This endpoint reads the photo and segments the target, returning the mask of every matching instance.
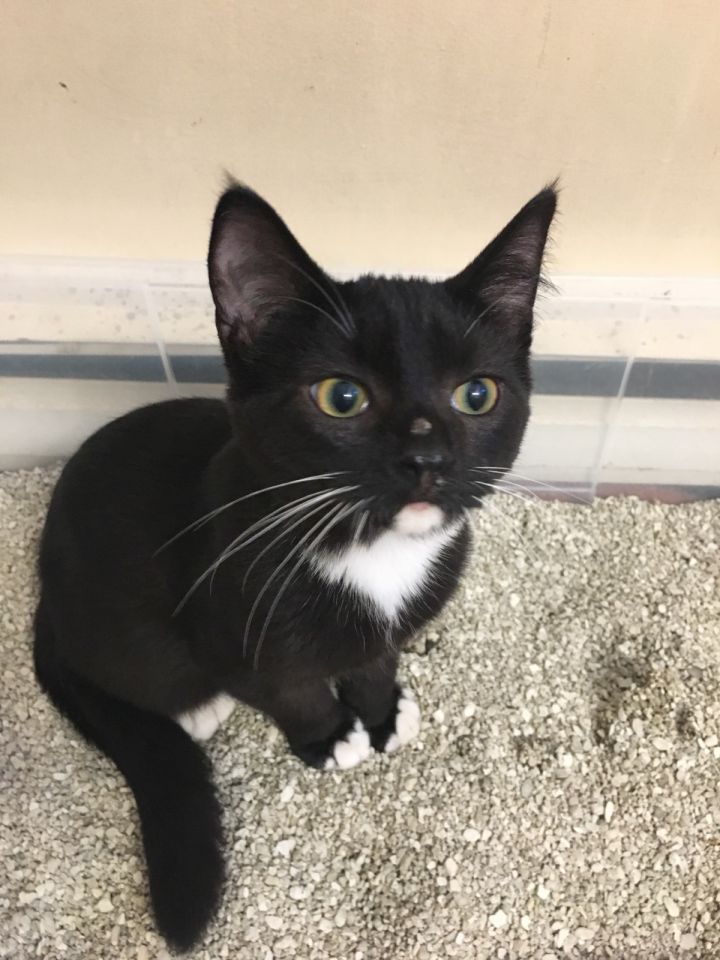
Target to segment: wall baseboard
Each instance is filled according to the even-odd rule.
[[[559,293],[542,297],[536,310],[534,413],[517,469],[534,481],[566,485],[584,495],[603,489],[676,485],[698,490],[720,486],[720,277],[559,277],[552,278]],[[215,335],[212,304],[202,263],[12,257],[0,257],[0,468],[31,466],[67,456],[89,433],[107,420],[143,403],[185,395],[222,396],[223,370]]]

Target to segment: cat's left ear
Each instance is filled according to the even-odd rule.
[[[313,301],[317,296],[317,288],[324,286],[322,271],[302,248],[283,221],[271,206],[252,190],[242,185],[233,183],[218,201],[213,221],[208,258],[209,281],[216,308],[216,324],[221,344],[225,353],[251,344],[272,316],[297,308],[298,300]]]
[[[542,261],[549,229],[556,209],[557,195],[556,184],[551,184],[531,199],[483,251],[480,255],[458,274],[444,282],[447,290],[461,301],[487,311],[488,317],[498,315],[521,331],[529,328],[532,321],[532,310],[541,276]]]

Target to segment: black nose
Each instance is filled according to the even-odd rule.
[[[405,457],[401,460],[402,465],[414,471],[419,477],[426,473],[432,473],[436,474],[444,472],[452,463],[451,458],[446,454],[435,452],[436,453],[416,454],[412,454]]]

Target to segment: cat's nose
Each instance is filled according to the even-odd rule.
[[[431,453],[416,453],[405,456],[401,461],[403,466],[414,471],[419,478],[426,474],[435,475],[444,473],[452,464],[452,459],[448,454],[439,452],[433,452]]]

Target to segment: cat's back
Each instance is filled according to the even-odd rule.
[[[50,540],[68,547],[79,538],[97,539],[97,549],[90,552],[96,559],[105,555],[119,539],[162,544],[162,538],[177,531],[178,525],[193,519],[197,511],[203,476],[209,462],[230,438],[230,428],[225,405],[219,400],[197,398],[167,401],[138,408],[108,423],[87,439],[67,463],[55,488],[48,513],[43,541],[44,554]]]
[[[107,423],[88,438],[68,462],[68,466],[106,455],[115,456],[119,451],[133,452],[133,460],[127,461],[130,467],[142,458],[166,461],[168,457],[173,461],[179,459],[188,463],[211,456],[231,435],[226,405],[220,400],[204,398],[187,398],[164,401],[137,408]]]
[[[230,437],[230,428],[225,405],[219,400],[197,398],[165,401],[138,408],[106,424],[88,438],[66,464],[58,484],[58,489],[70,490],[80,484],[89,483],[91,487],[86,493],[96,490],[99,496],[108,485],[125,487],[138,481],[146,488],[154,480],[161,482],[172,477],[177,486],[197,475]]]

